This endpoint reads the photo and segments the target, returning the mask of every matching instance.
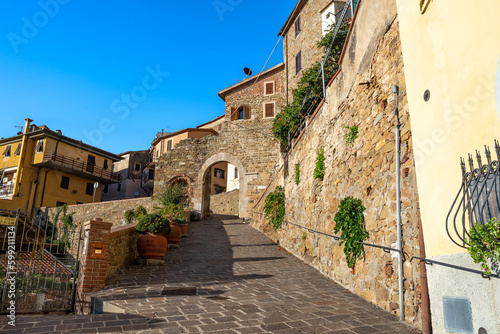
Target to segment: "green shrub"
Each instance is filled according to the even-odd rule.
[[[185,220],[185,212],[183,208],[180,204],[169,203],[167,204],[161,208],[160,213],[161,215],[172,222],[176,222],[176,220],[184,218]]]
[[[358,128],[357,126],[347,127],[347,126],[345,127],[348,131],[344,138],[346,146],[351,146],[351,148],[354,144],[355,139],[358,137]]]
[[[125,219],[128,224],[132,223],[132,221],[134,217],[134,211],[129,209],[125,211],[124,216]]]
[[[285,199],[284,190],[282,186],[277,186],[275,190],[267,195],[263,209],[266,218],[269,219],[269,223],[273,226],[274,229],[278,229],[282,224],[284,219],[285,213]]]
[[[340,245],[344,244],[344,253],[346,257],[347,264],[349,268],[353,268],[355,266],[356,260],[362,258],[363,249],[363,245],[357,242],[362,242],[369,236],[364,227],[364,218],[363,213],[365,209],[360,200],[352,197],[346,197],[340,202],[339,209],[334,218],[336,224],[334,230],[335,234],[341,231],[342,242],[341,240]]]
[[[135,210],[134,213],[134,219],[138,220],[139,219],[143,216],[147,214],[147,213],[146,209],[142,206],[138,206]]]
[[[186,186],[182,184],[176,183],[168,183],[163,192],[159,194],[158,199],[160,203],[164,206],[168,204],[173,204],[180,205],[183,207],[187,207],[189,203],[189,195],[188,197]]]
[[[324,159],[325,161],[324,152],[324,148],[320,147],[317,152],[317,156],[315,162],[315,168],[313,174],[313,178],[316,179],[323,179],[325,170],[325,166]]]
[[[146,214],[142,215],[137,219],[136,230],[143,233],[148,233],[155,234],[165,232],[166,234],[170,233],[170,224],[169,220],[158,213],[151,214]]]
[[[486,275],[491,275],[491,270],[488,264],[488,259],[496,262],[500,261],[500,244],[498,241],[500,238],[500,222],[493,216],[484,226],[481,224],[477,224],[469,230],[470,239],[466,239],[466,241],[469,245],[468,252],[475,263],[480,264]]]

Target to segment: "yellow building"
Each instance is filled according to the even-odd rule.
[[[500,333],[500,280],[495,277],[486,280],[478,272],[484,273],[480,265],[473,262],[466,249],[469,230],[493,216],[499,218],[498,188],[487,194],[481,192],[491,189],[492,180],[499,182],[497,170],[498,153],[495,147],[495,140],[500,140],[500,28],[498,17],[500,2],[491,0],[481,2],[479,6],[464,0],[417,1],[397,0],[400,30],[406,80],[406,90],[411,118],[411,126],[426,256],[429,261],[435,261],[433,265],[427,264],[427,274],[432,317],[433,333]],[[490,148],[491,156],[485,152],[485,145]],[[465,159],[464,170],[460,165],[461,158]],[[490,183],[483,187],[487,175]],[[489,197],[488,205],[483,205],[484,199]],[[464,199],[470,203],[467,207],[462,203]],[[469,166],[469,153],[473,158]],[[476,154],[481,155],[482,159],[476,159]],[[498,262],[494,271],[499,272]]]
[[[59,206],[65,204],[76,204],[100,202],[102,185],[120,182],[120,176],[111,170],[112,163],[121,159],[116,155],[62,135],[60,131],[51,131],[48,127],[31,125],[32,120],[25,119],[24,132],[12,137],[0,139],[0,209],[15,210],[19,208],[24,211],[31,213],[34,208]]]

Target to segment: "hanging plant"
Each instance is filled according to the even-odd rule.
[[[275,230],[282,226],[285,214],[285,199],[284,190],[282,186],[277,186],[275,190],[267,195],[263,209],[266,218],[269,219],[269,224],[271,224]]]
[[[480,224],[476,224],[475,227],[469,230],[470,239],[465,241],[470,245],[468,252],[475,263],[480,264],[486,275],[491,275],[491,270],[488,261],[496,262],[500,261],[500,243],[496,240],[500,239],[500,221],[493,217],[484,225]]]
[[[317,156],[315,162],[315,169],[313,173],[314,180],[315,179],[323,179],[325,170],[325,166],[324,161],[325,160],[324,153],[324,148],[320,147],[317,152]]]
[[[295,166],[295,183],[298,185],[300,181],[300,166],[301,165],[297,164]]]
[[[358,128],[357,126],[347,127],[347,126],[345,127],[348,131],[344,138],[346,147],[347,146],[351,146],[351,148],[354,144],[355,139],[358,137]]]
[[[352,197],[346,197],[340,202],[339,209],[334,218],[336,224],[334,229],[335,233],[341,232],[342,241],[339,243],[344,245],[344,253],[346,257],[347,265],[350,268],[354,268],[357,259],[362,259],[363,249],[363,245],[357,242],[363,242],[369,236],[364,227],[364,217],[363,213],[365,209],[360,200]]]

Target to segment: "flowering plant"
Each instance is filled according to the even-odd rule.
[[[146,214],[139,217],[136,226],[136,230],[143,233],[148,233],[155,234],[164,232],[169,235],[170,231],[170,223],[168,219],[157,213],[151,214]]]

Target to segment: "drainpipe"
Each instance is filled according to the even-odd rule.
[[[16,178],[14,183],[13,192],[12,192],[14,196],[18,196],[19,195],[21,180],[22,177],[24,164],[26,155],[28,143],[28,135],[31,123],[33,120],[26,118],[21,148],[20,157],[17,167]]]
[[[396,96],[396,101],[395,118],[396,120],[395,137],[396,165],[396,178],[397,212],[397,249],[399,250],[398,257],[398,279],[399,293],[400,315],[400,321],[405,319],[403,280],[402,238],[401,213],[400,183],[400,175],[401,171],[400,160],[400,135],[399,112],[399,88],[396,84],[393,87],[393,92]]]
[[[286,97],[287,105],[289,102],[289,89],[288,84],[289,86],[288,73],[288,34],[286,34],[285,37],[285,52],[286,54],[285,59],[286,81]]]
[[[420,267],[421,289],[421,298],[422,320],[422,330],[423,334],[431,334],[432,332],[431,316],[430,311],[430,303],[428,289],[428,285],[426,267],[425,261],[420,261]],[[418,206],[419,235],[419,256],[424,259],[426,258],[423,230],[420,214],[420,209]]]

